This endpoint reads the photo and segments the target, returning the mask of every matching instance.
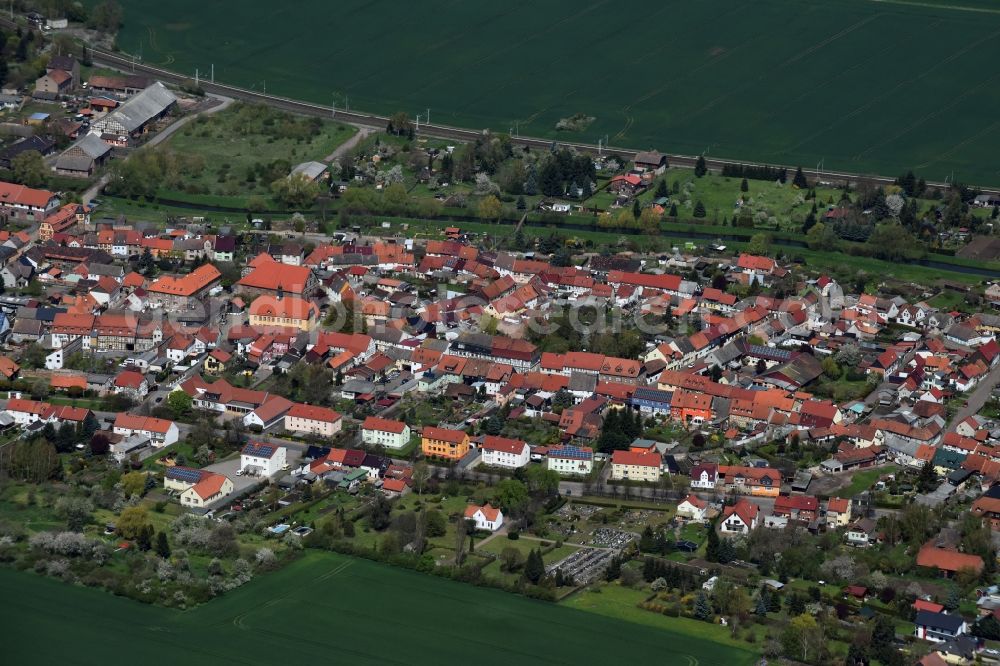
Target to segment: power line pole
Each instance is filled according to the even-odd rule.
[[[211,83],[215,84],[214,83],[214,63],[212,63],[211,66]]]
[[[426,111],[425,122],[426,126],[430,124],[430,108],[428,107]]]

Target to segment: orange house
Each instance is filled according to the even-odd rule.
[[[456,461],[465,456],[470,451],[470,438],[465,431],[430,426],[423,428],[421,447],[423,454],[428,457],[433,457]]]
[[[699,425],[706,421],[710,421],[712,417],[712,396],[707,394],[690,392],[682,390],[675,391],[671,400],[671,418],[686,425]]]

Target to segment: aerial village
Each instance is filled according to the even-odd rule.
[[[198,548],[196,532],[258,547],[258,565],[304,544],[393,557],[408,553],[480,581],[549,599],[596,581],[618,580],[639,591],[643,609],[727,624],[746,641],[782,640],[767,633],[768,618],[820,607],[842,641],[877,616],[922,664],[964,663],[993,654],[983,639],[1000,639],[1000,591],[994,583],[1000,516],[1000,281],[987,282],[979,311],[933,307],[934,287],[843,284],[806,264],[690,243],[664,252],[563,251],[540,244],[505,250],[457,224],[412,237],[397,225],[337,231],[250,229],[190,217],[165,225],[102,216],[100,206],[66,201],[53,191],[0,182],[1,235],[0,468],[19,484],[56,484],[48,496],[79,495],[89,532],[120,549]],[[113,150],[151,131],[178,99],[160,83],[92,79],[90,107],[106,113],[52,167],[63,175],[97,169]],[[624,197],[655,182],[666,162],[658,153],[642,153],[612,184]],[[21,534],[1,546],[7,557],[59,576],[59,567],[38,563],[61,546]],[[134,594],[169,604],[179,578],[162,577]],[[45,75],[56,88],[77,76],[71,58]],[[219,574],[206,595],[236,584]],[[167,537],[166,518],[182,526]]]

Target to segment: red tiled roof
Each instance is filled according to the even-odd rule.
[[[740,499],[737,503],[726,507],[723,513],[722,520],[724,521],[735,513],[747,526],[751,526],[759,513],[759,507],[755,504],[745,499]]]
[[[121,412],[117,416],[113,427],[131,430],[140,430],[154,432],[163,434],[167,432],[170,427],[174,425],[172,421],[163,419]]]
[[[935,613],[941,613],[944,609],[944,605],[922,599],[916,599],[912,604],[912,609],[919,611],[927,611]]]
[[[368,416],[362,424],[362,430],[371,430],[401,434],[406,426],[405,422],[387,419],[373,416]]]
[[[468,436],[464,431],[432,426],[426,426],[422,431],[422,437],[433,440],[437,440],[455,443],[460,443]]]
[[[527,445],[525,441],[517,439],[507,438],[498,436],[486,435],[481,446],[483,450],[499,451],[514,454],[521,454]]]
[[[13,360],[6,356],[0,356],[0,374],[3,374],[5,377],[10,378],[20,370],[20,366]]]
[[[224,475],[212,473],[206,476],[192,487],[193,492],[204,500],[206,500],[220,493],[227,479]]]
[[[139,389],[145,378],[142,374],[136,371],[128,370],[118,374],[115,379],[115,386],[121,388]]]
[[[50,200],[57,195],[49,191],[29,188],[23,185],[0,181],[0,204],[17,204],[37,208],[45,208],[48,204]]]
[[[150,285],[148,290],[153,293],[190,297],[210,285],[221,277],[219,270],[212,264],[204,264],[191,272],[181,277],[167,276],[161,277]]]
[[[977,572],[981,572],[984,566],[982,558],[977,555],[962,553],[954,550],[936,547],[931,542],[923,546],[918,553],[916,562],[918,566],[938,569],[949,572],[956,572],[962,569],[969,568]]]
[[[845,498],[835,497],[828,500],[828,511],[831,511],[839,513],[844,513],[850,508],[850,500]]]
[[[660,457],[657,453],[649,452],[637,452],[622,450],[617,450],[613,452],[611,460],[612,464],[635,466],[659,467],[661,463]]]
[[[261,260],[253,271],[236,283],[238,287],[248,287],[275,291],[279,289],[291,294],[302,294],[311,276],[311,271],[308,267],[283,264],[269,258],[269,262]]]
[[[287,411],[286,416],[290,417],[330,423],[334,423],[342,418],[341,414],[329,408],[300,403],[296,403]]]
[[[484,506],[470,505],[466,508],[464,516],[470,519],[474,517],[477,512],[481,511],[486,519],[491,522],[496,521],[500,513],[499,509],[488,504]]]
[[[697,496],[693,494],[689,494],[681,503],[686,502],[700,509],[705,509],[708,505],[708,503]]]

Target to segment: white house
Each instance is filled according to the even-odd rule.
[[[240,469],[244,474],[251,474],[266,477],[273,477],[286,466],[287,448],[269,443],[251,441],[241,450]]]
[[[848,544],[859,547],[867,547],[876,541],[876,527],[873,520],[866,518],[862,518],[848,527],[845,533],[845,538]]]
[[[113,428],[113,433],[127,436],[138,435],[148,437],[154,447],[167,446],[177,441],[179,437],[179,430],[176,424],[169,420],[126,413],[122,412],[117,415]]]
[[[691,478],[690,487],[699,489],[714,490],[718,481],[718,465],[714,463],[703,463],[694,466],[690,474]]]
[[[737,503],[725,508],[719,530],[724,534],[747,534],[758,526],[759,507],[745,499],[740,499]]]
[[[692,494],[689,494],[678,506],[676,512],[677,516],[685,517],[694,522],[704,522],[708,508],[708,503]]]
[[[500,467],[517,468],[527,465],[530,458],[530,449],[525,441],[503,437],[487,435],[480,447],[483,464]]]
[[[142,401],[147,395],[149,391],[149,383],[142,373],[130,370],[126,370],[118,374],[113,381],[113,392],[117,394],[125,394],[137,401]]]
[[[388,449],[400,449],[407,445],[410,440],[411,434],[409,426],[403,422],[372,416],[368,416],[362,424],[362,440],[364,444],[372,446],[380,445]]]
[[[943,612],[935,612],[923,610],[917,612],[914,621],[914,633],[915,637],[932,642],[943,642],[954,639],[967,633],[968,626],[965,620],[959,615],[954,615]]]
[[[547,454],[547,468],[562,475],[577,475],[584,476],[591,473],[593,464],[593,450],[588,447],[563,446],[549,450]]]
[[[44,422],[50,421],[55,411],[52,406],[48,403],[16,398],[7,401],[6,410],[14,420],[14,423],[21,426],[25,426],[40,420]]]
[[[467,507],[464,515],[466,519],[475,520],[476,528],[482,530],[496,531],[501,528],[503,521],[503,515],[500,509],[492,507],[489,503],[484,506],[472,505]]]

